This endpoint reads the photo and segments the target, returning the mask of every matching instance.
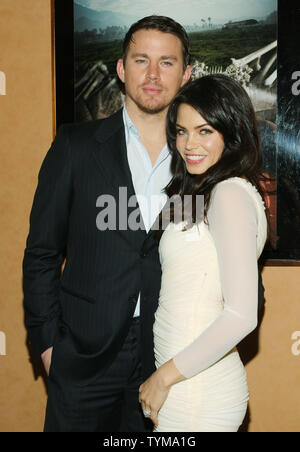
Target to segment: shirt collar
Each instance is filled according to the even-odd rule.
[[[124,103],[123,114],[123,118],[125,129],[126,134],[127,136],[131,133],[132,133],[138,137],[140,136],[138,130],[132,121],[127,111],[125,104]]]
[[[131,133],[137,137],[139,138],[140,135],[138,130],[131,119],[127,111],[125,103],[124,102],[123,113],[123,118],[125,129],[126,142],[128,145],[129,141],[129,138]],[[160,163],[167,158],[171,159],[171,154],[167,144],[166,144],[162,150],[158,159],[155,166]]]

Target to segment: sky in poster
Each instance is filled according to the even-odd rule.
[[[76,3],[82,6],[99,11],[111,11],[117,13],[121,13],[140,18],[152,14],[158,14],[170,16],[183,24],[190,25],[199,21],[203,18],[211,17],[214,23],[223,23],[230,20],[235,20],[251,18],[264,18],[269,14],[277,9],[277,0],[150,0],[75,0]]]

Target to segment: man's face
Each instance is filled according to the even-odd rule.
[[[122,60],[118,60],[117,71],[120,78],[125,85],[127,107],[134,106],[143,111],[149,114],[155,114],[167,109],[169,104],[180,88],[187,82],[190,77],[190,66],[183,73],[183,61],[181,40],[174,35],[154,30],[146,30],[142,29],[135,33],[129,47],[125,67]]]

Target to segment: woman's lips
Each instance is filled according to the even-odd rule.
[[[185,158],[187,163],[193,165],[195,165],[201,163],[206,157],[207,156],[195,155],[186,155]]]

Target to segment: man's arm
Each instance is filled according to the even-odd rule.
[[[65,128],[61,128],[56,137],[42,164],[39,174],[38,184],[34,199],[30,217],[30,228],[27,240],[23,264],[23,280],[25,319],[30,344],[35,358],[41,357],[42,353],[52,347],[57,328],[57,322],[60,314],[59,293],[60,285],[61,267],[64,259],[67,240],[68,221],[72,190],[71,177],[71,160],[69,143]]]

